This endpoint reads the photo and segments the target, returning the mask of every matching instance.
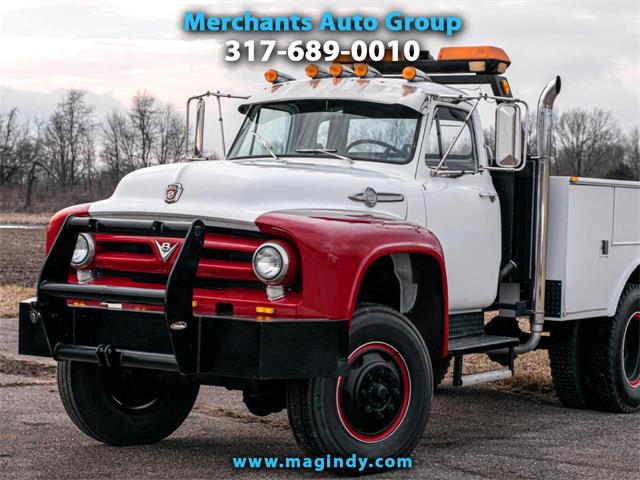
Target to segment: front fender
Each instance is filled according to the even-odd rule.
[[[439,265],[442,278],[444,315],[448,312],[446,272],[442,248],[436,237],[427,229],[402,221],[347,212],[295,211],[281,211],[264,214],[255,221],[262,232],[290,239],[299,249],[302,265],[303,315],[310,317],[351,320],[355,309],[361,282],[368,267],[378,258],[395,253],[419,253],[433,257]]]

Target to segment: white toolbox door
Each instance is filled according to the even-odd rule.
[[[620,270],[614,266],[610,245],[608,255],[602,254],[602,241],[610,242],[613,228],[613,213],[614,189],[606,186],[571,185],[569,189],[567,226],[566,262],[564,288],[565,297],[563,310],[568,313],[576,313],[594,311],[607,308],[612,285],[617,283]]]

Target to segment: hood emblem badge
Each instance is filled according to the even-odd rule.
[[[163,263],[166,263],[169,258],[178,245],[178,243],[173,244],[166,242],[161,243],[156,240],[154,240],[155,243]]]
[[[370,187],[366,187],[362,192],[348,197],[351,200],[364,203],[368,207],[373,208],[378,202],[400,202],[404,201],[404,195],[396,193],[386,193],[378,192]]]
[[[183,190],[182,184],[178,183],[173,183],[168,185],[165,189],[165,194],[164,199],[166,203],[174,203],[178,201],[180,197]]]

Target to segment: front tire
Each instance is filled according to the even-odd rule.
[[[399,312],[381,305],[368,304],[357,309],[354,315],[349,337],[350,350],[348,375],[340,378],[319,378],[290,382],[287,391],[287,407],[290,424],[297,442],[306,454],[313,456],[330,455],[344,457],[354,454],[367,458],[408,456],[421,438],[427,423],[433,391],[433,375],[427,347],[416,328]]]
[[[619,413],[632,413],[640,411],[640,285],[630,284],[623,291],[614,317],[594,320],[593,339],[588,358],[590,384],[597,408],[601,410]]]
[[[124,446],[154,443],[173,433],[183,422],[191,410],[198,394],[199,386],[190,382],[179,374],[149,370],[128,368],[104,368],[93,364],[77,362],[61,361],[58,365],[58,383],[60,398],[67,413],[76,426],[84,433],[95,440],[109,445]]]

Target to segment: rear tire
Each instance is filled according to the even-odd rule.
[[[179,374],[149,370],[124,368],[103,368],[93,364],[77,362],[61,361],[58,365],[58,383],[60,398],[67,413],[76,426],[84,433],[95,440],[109,445],[124,446],[154,443],[173,433],[183,422],[190,412],[197,397],[199,386]]]
[[[618,413],[632,413],[640,411],[640,285],[630,284],[623,291],[614,317],[595,320],[588,360],[589,378],[596,407],[601,410]]]
[[[593,406],[593,399],[587,384],[585,363],[588,350],[583,339],[588,338],[589,320],[583,320],[554,324],[551,332],[549,350],[550,367],[557,398],[567,407],[579,409],[585,409]]]
[[[421,438],[427,423],[433,391],[433,376],[427,348],[417,329],[400,313],[385,306],[368,304],[358,308],[355,312],[349,335],[350,350],[348,375],[340,378],[318,378],[289,382],[287,392],[287,405],[289,421],[296,441],[306,454],[312,456],[332,455],[346,458],[352,454],[373,459],[379,457],[401,457],[409,455]],[[369,469],[365,472],[346,471],[350,474],[369,473],[375,469]]]

